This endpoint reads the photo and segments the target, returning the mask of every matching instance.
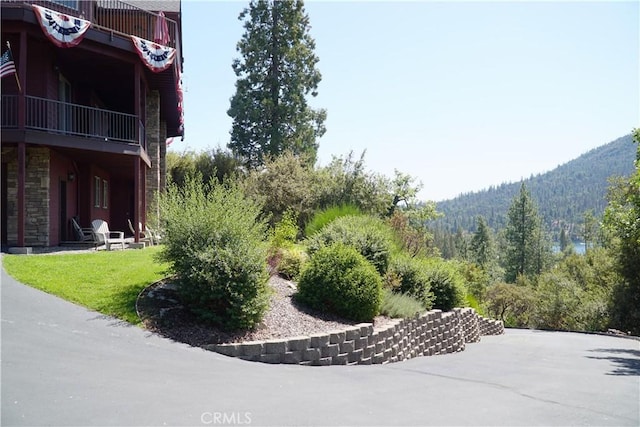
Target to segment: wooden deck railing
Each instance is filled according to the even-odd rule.
[[[29,7],[34,4],[67,14],[89,20],[95,26],[106,31],[112,31],[124,36],[134,35],[154,42],[154,32],[160,16],[154,12],[145,10],[121,0],[72,1],[34,0],[30,1],[20,0],[2,0],[2,6]],[[180,37],[177,24],[173,19],[165,18],[170,40],[167,45],[180,49]]]
[[[144,147],[144,127],[136,115],[129,114],[48,99],[31,96],[25,96],[25,128],[62,134],[92,138],[98,138],[110,141],[139,144]],[[1,100],[2,113],[1,118],[1,126],[5,129],[17,129],[19,126],[18,95],[2,95]]]

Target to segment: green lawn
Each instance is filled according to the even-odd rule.
[[[136,297],[143,288],[165,276],[168,265],[158,262],[155,257],[161,247],[155,246],[141,250],[111,251],[100,251],[89,253],[54,255],[2,255],[2,261],[5,271],[20,282],[105,314],[136,324],[140,323],[135,308]]]

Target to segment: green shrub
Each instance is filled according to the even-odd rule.
[[[393,244],[391,229],[382,220],[368,216],[345,216],[336,219],[310,238],[307,242],[308,252],[312,255],[321,248],[336,243],[341,243],[353,247],[371,263],[381,275],[386,273]]]
[[[432,259],[425,263],[426,270],[425,273],[427,275],[431,290],[434,296],[433,304],[433,308],[449,311],[455,307],[461,306],[464,302],[463,280],[455,265],[455,264],[437,259]]]
[[[415,298],[404,294],[396,293],[385,287],[382,291],[382,302],[380,312],[380,314],[395,318],[404,318],[413,317],[415,314],[424,312],[425,310],[422,303]]]
[[[267,246],[265,240],[266,224],[259,220],[260,206],[250,200],[234,185],[223,186],[214,182],[204,186],[199,180],[189,179],[182,188],[172,185],[160,199],[165,232],[161,258],[170,263],[172,272],[177,275],[179,287],[178,292],[184,304],[202,320],[212,322],[230,330],[251,328],[260,322],[268,307],[268,275],[266,265]]]
[[[308,256],[305,251],[305,250],[299,247],[292,246],[292,247],[280,250],[279,253],[280,254],[276,268],[277,271],[280,275],[289,280],[297,280],[304,265],[308,260]]]
[[[297,298],[303,303],[314,309],[331,312],[356,321],[369,321],[378,314],[380,309],[382,281],[375,269],[355,248],[338,243],[333,245],[323,247],[316,252],[310,259],[303,270],[299,281]]]
[[[268,216],[270,225],[273,226],[279,222],[287,210],[294,208],[298,216],[299,225],[308,221],[317,204],[315,171],[312,166],[313,162],[307,155],[297,155],[292,152],[288,151],[276,157],[266,157],[264,167],[251,170],[242,182],[248,197],[260,202],[263,206],[263,213]]]
[[[296,242],[299,229],[297,223],[298,214],[291,209],[288,209],[283,215],[282,219],[276,224],[273,230],[273,236],[271,240],[271,244],[272,248],[288,248],[293,246]]]
[[[488,287],[485,303],[490,317],[505,321],[505,326],[514,327],[520,327],[529,326],[531,314],[535,304],[535,294],[531,289],[525,286],[503,283],[497,283]]]
[[[533,311],[532,320],[533,326],[540,329],[565,330],[573,331],[578,330],[585,330],[582,317],[585,308],[584,304],[586,295],[577,282],[563,276],[555,271],[551,271],[543,274],[539,278],[537,287],[535,291],[537,298]]]
[[[395,293],[407,294],[420,302],[425,310],[429,310],[433,307],[434,296],[431,290],[430,278],[427,273],[427,267],[426,263],[423,259],[413,258],[403,255],[393,257],[386,275],[387,282]]]
[[[330,207],[315,213],[305,228],[305,236],[309,237],[315,234],[321,230],[327,225],[338,218],[351,215],[354,216],[361,215],[360,210],[355,205],[347,204]]]
[[[468,293],[466,294],[465,295],[465,306],[468,307],[472,308],[479,314],[484,316],[484,312],[482,308],[473,294]]]

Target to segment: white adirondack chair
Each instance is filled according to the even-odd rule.
[[[106,221],[99,219],[97,219],[92,222],[92,226],[94,234],[99,244],[105,244],[107,250],[111,250],[111,245],[118,244],[122,246],[122,249],[125,249],[125,243],[124,232],[118,231],[110,231],[108,225]]]
[[[141,222],[140,221],[138,231],[139,229],[139,241],[145,243],[145,246],[152,246],[154,243],[152,237],[148,231],[144,230]],[[130,230],[134,237],[135,237],[135,232],[136,232],[130,219],[128,219],[128,225]]]

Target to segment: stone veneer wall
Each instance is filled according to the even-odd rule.
[[[374,330],[373,325],[369,323],[363,323],[344,330],[285,339],[228,344],[209,345],[208,349],[226,355],[252,361],[320,366],[330,365],[365,364],[382,364],[400,361],[420,356],[428,356],[463,351],[466,343],[479,342],[481,335],[498,335],[504,332],[503,322],[483,318],[470,308],[458,308],[444,313],[440,310],[433,310],[410,319],[396,320],[379,330]]]
[[[160,187],[160,147],[164,142],[161,138],[160,103],[160,93],[156,90],[148,92],[146,102],[146,120],[145,125],[147,153],[151,161],[151,167],[146,170],[146,195],[147,213],[154,217],[158,217],[159,210],[157,198]]]
[[[49,246],[49,230],[50,174],[50,154],[49,149],[40,147],[26,147],[25,210],[25,224],[24,237],[26,246]],[[9,245],[17,245],[18,223],[17,200],[18,178],[17,148],[2,149],[2,157],[7,169],[7,238]]]

